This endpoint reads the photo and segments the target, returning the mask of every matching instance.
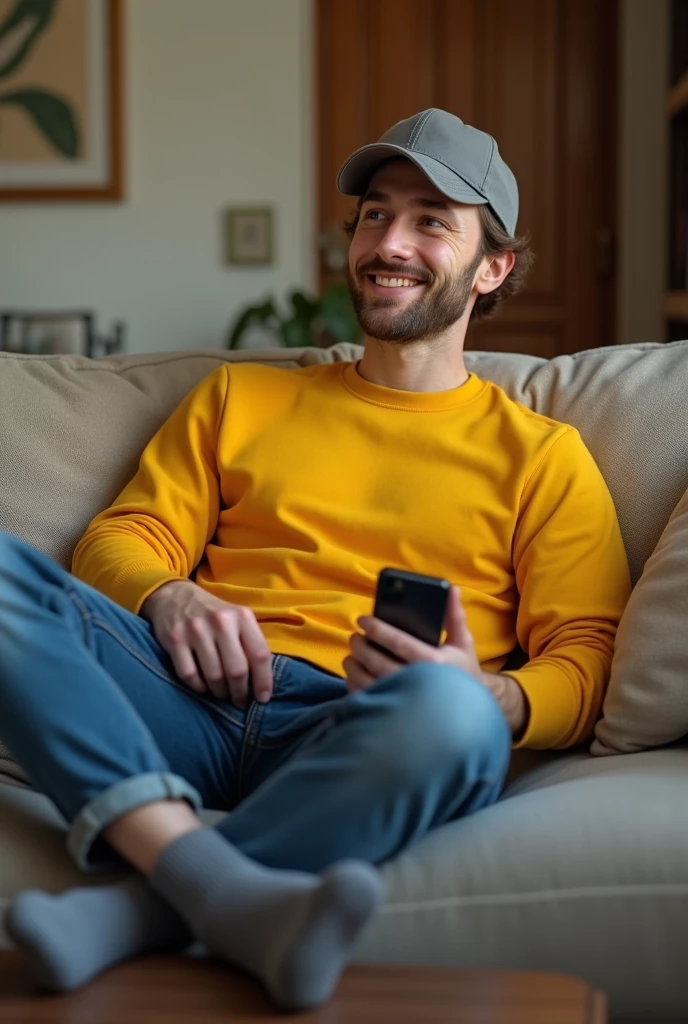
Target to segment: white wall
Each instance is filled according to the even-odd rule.
[[[665,111],[669,61],[669,0],[622,0],[619,6],[620,19],[618,164],[619,168],[618,218],[619,222],[617,311],[617,339],[620,344],[664,340],[664,329],[661,311],[661,294],[665,290],[667,235],[667,119]]]
[[[125,7],[127,194],[125,203],[0,203],[0,307],[93,308],[103,329],[116,317],[128,322],[128,352],[222,346],[229,321],[241,305],[272,293],[282,295],[292,285],[311,287],[315,276],[312,254],[313,221],[312,0],[127,0]],[[222,265],[222,212],[228,205],[274,205],[277,218],[276,261],[272,267],[244,269]]]

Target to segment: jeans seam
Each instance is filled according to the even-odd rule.
[[[259,732],[265,706],[259,702],[253,701],[247,713],[244,736],[241,747],[237,772],[237,790],[239,801],[243,796],[244,778],[245,768],[249,747],[260,748],[260,743],[257,739]],[[279,685],[287,665],[287,658],[283,655],[275,654],[272,660],[273,694]]]
[[[202,694],[198,694],[186,687],[163,669],[149,661],[147,657],[134,647],[115,630],[110,623],[93,614],[83,603],[77,593],[69,587],[65,587],[65,592],[75,605],[81,617],[108,634],[146,668],[163,680],[204,705],[208,710],[217,714],[243,729],[245,724],[241,719],[204,698]]]

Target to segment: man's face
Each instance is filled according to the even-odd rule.
[[[353,303],[362,328],[369,337],[402,343],[437,337],[458,321],[465,313],[477,271],[483,260],[481,246],[482,230],[477,207],[453,201],[444,196],[413,163],[401,157],[386,163],[374,175],[361,205],[359,220],[350,246],[348,276]]]

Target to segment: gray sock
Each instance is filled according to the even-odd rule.
[[[9,935],[27,958],[34,979],[42,987],[56,991],[67,991],[78,987],[117,962],[149,951],[180,950],[194,941],[187,926],[174,910],[151,888],[142,876],[136,875],[122,882],[105,886],[76,888],[55,896],[38,891],[25,891],[14,899],[6,912],[5,923]]]
[[[187,921],[195,937],[201,940],[211,953],[258,977],[279,1007],[299,1010],[318,1005],[331,995],[346,964],[353,943],[382,900],[383,891],[380,873],[367,863],[351,860],[338,863],[320,875],[269,869],[245,857],[215,830],[204,828],[182,835],[164,850],[149,881]]]

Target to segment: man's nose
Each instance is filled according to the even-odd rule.
[[[401,261],[409,261],[413,254],[413,247],[407,231],[399,223],[391,222],[376,247],[376,251],[380,258],[386,262]]]

